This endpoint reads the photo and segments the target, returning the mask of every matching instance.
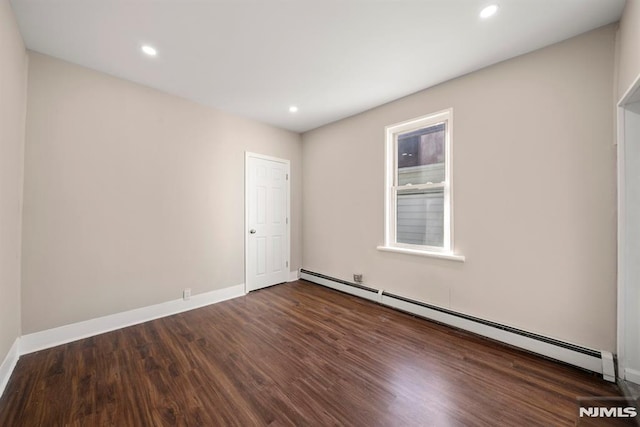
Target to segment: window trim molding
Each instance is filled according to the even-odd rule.
[[[385,204],[384,245],[376,247],[379,250],[427,256],[431,255],[438,258],[453,259],[464,262],[464,256],[454,254],[453,193],[452,152],[453,128],[453,109],[449,108],[434,113],[386,126],[385,131],[385,179],[384,200]],[[398,134],[416,130],[436,124],[446,120],[445,161],[444,210],[444,247],[410,245],[396,242],[396,224],[395,201],[397,189],[395,184],[396,176],[397,154],[396,143]]]
[[[388,246],[377,246],[377,250],[385,252],[413,255],[434,258],[461,262],[465,262],[466,259],[464,255],[455,254],[446,252],[433,252],[421,250],[411,249],[402,247]]]

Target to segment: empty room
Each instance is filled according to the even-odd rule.
[[[640,0],[0,0],[0,426],[243,426],[286,425],[395,426],[640,425]]]

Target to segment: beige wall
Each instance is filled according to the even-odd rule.
[[[303,134],[303,236],[303,268],[348,280],[354,272],[364,273],[365,284],[414,299],[582,345],[611,351],[615,349],[616,252],[615,247],[615,153],[611,107],[613,100],[614,26],[608,26],[532,53],[499,64],[415,94],[364,113]],[[448,108],[454,108],[453,165],[456,252],[468,257],[465,263],[377,251],[375,246],[383,244],[384,126]]]
[[[627,0],[624,12],[620,22],[620,27],[618,37],[618,74],[617,95],[616,102],[619,101],[640,73],[640,0]]]
[[[24,45],[8,0],[0,0],[0,365],[5,358],[15,339],[20,336],[20,273],[22,182],[26,97],[27,59]]]
[[[30,51],[30,59],[25,167],[23,276],[23,333],[28,333],[179,298],[183,288],[190,287],[195,294],[244,283],[244,150],[290,159],[292,173],[292,271],[301,265],[301,144],[299,135],[198,105],[188,101]]]

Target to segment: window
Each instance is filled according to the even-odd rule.
[[[453,255],[452,235],[451,135],[452,109],[386,127],[386,187],[385,192],[386,204],[385,245],[378,249],[412,253],[441,255],[440,257],[464,260],[464,257]]]

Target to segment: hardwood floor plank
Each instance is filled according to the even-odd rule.
[[[309,283],[299,281],[257,291],[240,298],[122,329],[21,357],[0,403],[0,426],[300,426],[304,425],[405,426],[489,426],[636,425],[632,420],[579,419],[579,397],[620,396],[618,388],[595,375],[461,331]]]

